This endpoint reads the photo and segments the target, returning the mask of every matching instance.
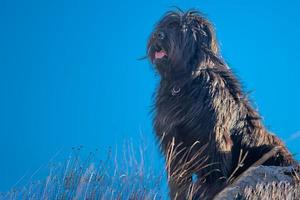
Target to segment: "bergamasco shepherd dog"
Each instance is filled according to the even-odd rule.
[[[211,23],[197,10],[181,11],[181,10],[167,12],[158,22],[150,36],[147,46],[147,55],[160,77],[159,85],[155,94],[154,115],[154,128],[163,153],[166,159],[166,165],[171,199],[210,199],[228,183],[248,168],[269,151],[276,148],[276,153],[261,164],[265,165],[286,166],[295,163],[292,156],[279,138],[269,132],[262,123],[261,117],[251,104],[239,81],[220,55],[215,32]]]

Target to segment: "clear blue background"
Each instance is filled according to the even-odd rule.
[[[296,0],[286,1],[268,1],[254,0],[246,2],[229,0],[225,1],[209,0],[187,1],[110,1],[88,0],[51,0],[47,1],[35,0],[0,0],[0,172],[0,190],[4,191],[11,187],[25,174],[31,174],[60,150],[69,151],[71,147],[81,144],[89,148],[106,148],[122,142],[124,138],[134,138],[137,142],[142,135],[153,143],[150,109],[153,93],[157,80],[147,59],[139,62],[138,58],[144,56],[147,38],[155,23],[165,11],[170,10],[172,6],[178,6],[184,9],[197,8],[204,12],[215,24],[223,56],[241,79],[247,91],[253,91],[251,96],[255,105],[257,105],[267,127],[281,137],[294,153],[300,153],[299,131],[300,99],[299,79],[300,67],[299,61],[300,55],[300,22],[299,13],[300,5]]]

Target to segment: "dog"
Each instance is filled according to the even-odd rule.
[[[161,79],[155,95],[153,126],[162,151],[166,159],[166,164],[170,194],[171,199],[187,199],[196,198],[210,199],[228,183],[256,162],[267,153],[275,148],[277,149],[276,153],[262,163],[264,165],[287,166],[296,162],[281,140],[266,130],[258,113],[252,106],[243,90],[239,81],[220,55],[215,32],[211,23],[197,10],[181,11],[181,10],[167,12],[160,20],[151,34],[147,46],[147,56]]]

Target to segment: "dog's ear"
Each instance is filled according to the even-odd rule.
[[[202,45],[216,55],[217,55],[219,50],[216,37],[215,31],[213,27],[207,20],[202,20],[204,21],[201,21],[199,30],[200,32],[200,39],[201,45]]]

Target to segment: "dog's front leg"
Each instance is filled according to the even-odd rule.
[[[189,198],[190,194],[190,188],[192,184],[192,179],[190,178],[186,178],[178,180],[175,178],[170,177],[168,182],[170,191],[169,192],[171,200],[186,200],[191,198]]]

